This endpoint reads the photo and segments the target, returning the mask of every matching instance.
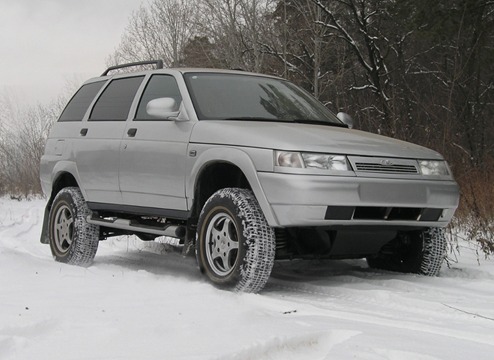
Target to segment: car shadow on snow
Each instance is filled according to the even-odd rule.
[[[418,282],[425,281],[423,276],[386,271],[369,268],[365,259],[351,260],[315,260],[284,260],[275,262],[271,275],[262,293],[270,293],[303,287],[316,287],[326,292],[323,288],[332,289],[347,285],[364,286],[371,285],[386,286],[386,283],[396,282]],[[110,242],[101,247],[101,252],[95,257],[94,266],[101,268],[116,268],[120,271],[144,271],[158,276],[163,275],[184,278],[185,280],[207,282],[206,278],[201,274],[194,256],[185,256],[173,251],[168,245],[125,238]]]
[[[167,275],[185,278],[196,281],[202,279],[202,276],[198,269],[194,256],[184,256],[179,253],[175,252],[169,247],[163,244],[130,240],[130,246],[126,247],[111,244],[103,249],[102,253],[96,255],[93,266],[100,268],[115,267],[122,268],[119,270],[140,271],[144,271],[156,275]]]
[[[295,281],[299,280],[304,281],[310,280],[325,279],[333,277],[352,276],[366,280],[375,277],[382,277],[387,275],[396,274],[391,272],[383,271],[369,268],[365,260],[302,260],[280,261],[276,262],[272,272],[272,277],[282,279],[286,278]]]
[[[386,288],[389,286],[408,287],[418,283],[431,281],[425,279],[432,279],[420,275],[412,274],[406,274],[369,268],[366,261],[362,259],[360,260],[303,260],[281,261],[276,262],[269,280],[262,293],[293,292],[299,292],[330,295],[337,291],[343,287],[349,287],[357,289],[373,289]]]

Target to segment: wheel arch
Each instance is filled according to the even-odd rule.
[[[71,172],[67,171],[61,171],[53,177],[52,186],[48,198],[44,213],[42,230],[41,233],[40,242],[45,244],[49,244],[48,229],[48,224],[50,211],[55,197],[62,188],[69,187],[80,187],[76,178]]]
[[[265,195],[259,180],[254,162],[246,152],[236,148],[213,148],[202,153],[195,163],[190,173],[190,177],[187,182],[187,186],[186,190],[189,210],[191,208],[191,217],[197,220],[203,205],[212,194],[218,190],[228,187],[232,187],[247,188],[253,192],[260,206],[269,225],[274,227],[278,222]]]

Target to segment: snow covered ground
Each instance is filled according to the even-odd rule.
[[[86,269],[57,263],[51,257],[49,246],[38,243],[44,203],[39,200],[19,202],[0,198],[0,359],[210,359],[215,360],[314,359],[391,359],[395,360],[472,359],[494,359],[494,261],[477,260],[474,247],[463,242],[457,263],[444,267],[439,278],[431,278],[371,270],[364,261],[297,261],[276,264],[272,277],[262,294],[237,294],[218,290],[207,283],[200,274],[193,258],[182,258],[179,254],[163,252],[163,244],[141,242],[131,237],[114,238],[101,243],[93,266]]]

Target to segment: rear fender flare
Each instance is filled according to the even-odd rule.
[[[55,185],[62,175],[67,173],[71,175],[75,180],[82,193],[84,198],[86,198],[86,194],[83,188],[79,187],[80,180],[77,168],[75,163],[71,161],[59,161],[53,169],[51,179],[51,187],[48,188],[45,194],[48,198],[44,213],[42,229],[40,238],[40,242],[45,244],[49,244],[48,231],[48,227],[49,215],[51,208],[53,200],[57,194],[53,191]]]

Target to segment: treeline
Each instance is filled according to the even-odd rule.
[[[462,200],[458,215],[470,236],[479,240],[492,253],[494,248],[494,0],[417,0],[413,1],[373,0],[200,0],[193,2],[182,0],[154,0],[143,5],[131,17],[120,44],[108,60],[109,64],[160,58],[170,66],[235,68],[283,76],[303,87],[336,112],[343,111],[352,115],[361,129],[420,144],[441,152],[449,162],[462,189]]]
[[[41,194],[41,190],[39,178],[39,164],[50,128],[62,110],[66,100],[62,97],[48,105],[33,105],[21,108],[14,94],[4,90],[0,95],[0,196],[8,194],[15,198],[27,198],[33,195]]]

